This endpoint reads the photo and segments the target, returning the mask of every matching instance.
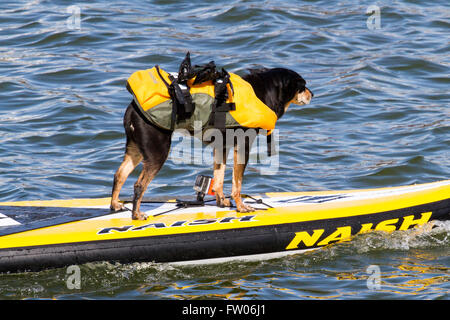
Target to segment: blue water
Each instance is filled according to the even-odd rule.
[[[277,124],[280,139],[279,165],[274,175],[264,174],[258,162],[247,167],[243,192],[326,190],[395,186],[449,179],[450,175],[450,49],[450,5],[443,0],[425,4],[415,1],[349,1],[345,2],[313,1],[76,1],[1,1],[0,10],[0,201],[105,197],[110,195],[113,175],[121,161],[124,149],[123,114],[132,97],[125,88],[126,80],[134,71],[158,65],[175,72],[186,52],[190,50],[194,64],[214,60],[218,66],[242,75],[248,67],[286,67],[300,72],[315,95],[311,104],[301,107],[292,105],[287,113]],[[0,275],[0,298],[82,298],[181,299],[204,298],[235,299],[449,299],[449,223],[441,223],[439,227],[419,235],[408,232],[363,235],[348,243],[288,258],[246,263],[236,262],[212,266],[178,267],[148,263],[123,265],[100,263],[81,265],[81,289],[67,289],[65,268],[34,273]],[[170,158],[152,183],[146,195],[191,195],[196,174],[211,174],[211,166],[205,163],[182,165]],[[372,290],[367,285],[370,265],[379,266],[382,287]],[[123,195],[130,196],[139,171],[135,171],[124,186]],[[226,171],[226,191],[231,189],[231,171]]]

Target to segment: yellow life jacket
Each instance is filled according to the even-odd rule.
[[[151,122],[166,130],[181,128],[190,130],[194,130],[194,121],[201,121],[203,130],[210,127],[209,120],[212,106],[215,98],[214,85],[211,80],[198,84],[194,84],[195,77],[188,80],[187,85],[195,107],[193,114],[187,119],[178,119],[175,124],[175,128],[171,128],[172,106],[172,101],[166,83],[170,84],[172,82],[169,74],[160,68],[152,67],[154,68],[134,72],[129,78],[127,84],[128,90],[133,94],[135,102],[142,112],[141,113]],[[277,118],[276,114],[257,97],[251,85],[246,81],[236,74],[230,73],[231,88],[227,83],[228,95],[227,103],[234,103],[235,109],[227,112],[225,122],[226,128],[240,127],[265,129],[270,132],[274,129]]]

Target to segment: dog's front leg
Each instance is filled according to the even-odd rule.
[[[214,175],[213,190],[216,196],[216,202],[217,206],[222,207],[226,206],[229,207],[231,206],[231,201],[225,198],[223,191],[224,178],[226,166],[226,161],[228,152],[228,148],[223,148],[221,155],[220,152],[220,148],[218,151],[215,147],[213,151],[214,155]]]
[[[245,152],[245,159],[243,162],[241,155],[238,154],[239,151],[237,147],[235,147],[234,152],[234,163],[232,183],[232,189],[231,196],[235,202],[238,212],[251,212],[256,210],[248,205],[244,204],[241,198],[241,191],[244,171],[248,160],[248,152]]]

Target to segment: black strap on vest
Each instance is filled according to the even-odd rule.
[[[229,97],[228,93],[227,84],[231,84],[230,85],[232,92],[234,91],[230,79],[229,81],[230,76],[227,71],[223,69],[218,78],[214,82],[215,87],[214,88],[215,98],[214,102],[212,106],[211,115],[209,120],[209,124],[216,128],[221,129],[225,129],[226,121],[226,114],[230,111],[235,110],[235,103],[225,103]]]
[[[177,79],[176,79],[170,75],[169,78],[171,79],[176,91],[177,95],[177,99],[182,100],[183,110],[187,117],[191,116],[194,111],[195,107],[190,91],[187,81],[190,79],[188,74],[191,67],[190,55],[189,51],[185,58],[180,65]],[[185,88],[181,88],[181,84],[183,87]]]
[[[184,87],[187,89],[182,89],[178,80],[169,74],[168,76],[171,82],[170,84],[162,77],[159,66],[157,64],[155,67],[159,76],[167,87],[169,95],[172,101],[172,106],[171,125],[170,130],[173,131],[174,130],[177,119],[185,119],[191,116],[194,111],[195,107],[187,85]]]

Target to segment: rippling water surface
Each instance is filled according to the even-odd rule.
[[[394,186],[448,179],[450,174],[450,105],[449,81],[450,5],[443,0],[425,4],[415,1],[353,1],[341,2],[316,1],[86,1],[2,1],[0,7],[0,201],[109,196],[114,172],[122,159],[124,143],[122,117],[131,97],[124,87],[131,72],[158,64],[174,72],[187,51],[191,52],[194,64],[215,60],[216,64],[241,75],[249,68],[279,66],[294,69],[302,75],[315,95],[311,104],[303,107],[293,106],[277,124],[280,136],[279,168],[275,175],[262,174],[260,164],[252,164],[246,171],[244,192],[323,190]],[[0,298],[83,298],[190,299],[194,298],[269,299],[385,299],[390,298],[449,299],[449,223],[441,223],[436,229],[419,234],[406,231],[392,234],[376,233],[362,235],[351,241],[324,249],[286,258],[254,262],[233,262],[210,266],[174,266],[152,263],[121,265],[98,263],[81,265],[82,287],[79,291],[67,289],[65,268],[34,273],[0,275]],[[205,164],[178,165],[170,159],[152,183],[147,195],[191,194],[196,174],[211,174],[211,167]],[[370,265],[378,266],[381,273],[381,287],[371,291],[367,285]],[[124,185],[123,194],[131,194],[136,171]],[[231,172],[227,172],[226,184],[231,185]]]

